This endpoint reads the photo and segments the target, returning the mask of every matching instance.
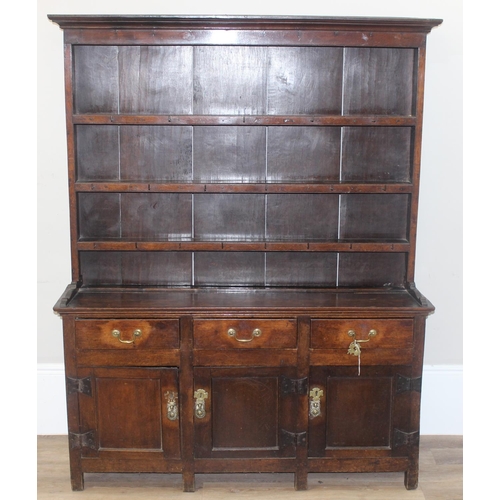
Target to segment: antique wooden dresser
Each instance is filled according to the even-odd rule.
[[[308,472],[403,472],[407,489],[416,488],[418,479],[419,421],[425,319],[434,309],[414,285],[426,36],[441,20],[391,18],[99,16],[50,15],[64,32],[66,112],[71,232],[72,281],[54,308],[63,321],[72,489],[82,490],[85,472],[153,472],[182,474],[185,491],[194,491],[196,473],[293,472],[296,490],[306,489]]]

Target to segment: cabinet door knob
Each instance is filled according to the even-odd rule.
[[[321,414],[321,398],[324,394],[323,390],[317,387],[311,389],[309,394],[310,398],[309,409],[309,414],[311,418],[315,418]]]
[[[168,391],[163,395],[167,401],[167,418],[172,421],[178,420],[178,403],[177,405],[178,398],[177,393],[172,391]]]
[[[208,392],[203,389],[199,389],[194,392],[195,404],[195,416],[200,419],[204,418],[206,415],[205,405],[205,401],[208,397]]]
[[[126,344],[133,344],[137,338],[138,338],[142,335],[142,331],[139,329],[134,330],[132,339],[130,340],[124,340],[121,338],[121,334],[120,330],[116,329],[114,329],[111,333],[113,337],[117,338],[121,343]]]
[[[227,333],[229,337],[233,337],[236,341],[244,343],[249,342],[251,342],[254,338],[262,336],[262,332],[259,328],[255,328],[252,333],[252,335],[250,339],[243,339],[237,338],[237,333],[235,329],[234,328],[230,328]]]

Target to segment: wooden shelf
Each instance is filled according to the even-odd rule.
[[[254,251],[259,252],[388,252],[407,252],[411,249],[409,243],[405,241],[295,241],[260,241],[204,240],[184,239],[182,240],[150,241],[129,241],[119,240],[79,241],[77,245],[78,251],[215,251],[238,252]]]
[[[198,115],[164,115],[142,114],[104,114],[73,114],[73,123],[87,125],[197,125],[202,126],[217,125],[266,126],[416,126],[416,120],[415,116],[383,115],[364,116],[360,115],[345,116],[333,115]]]
[[[316,193],[333,193],[337,194],[358,193],[369,193],[373,194],[382,193],[413,193],[413,187],[411,183],[350,183],[328,182],[270,182],[266,183],[244,182],[193,182],[171,181],[137,182],[102,181],[98,182],[79,182],[75,183],[76,192],[160,192],[183,193]]]
[[[304,313],[321,316],[327,311],[339,309],[357,311],[369,309],[383,309],[386,315],[392,310],[397,314],[410,311],[426,314],[434,307],[424,297],[420,297],[424,305],[407,289],[382,288],[366,289],[305,290],[295,289],[258,289],[249,291],[244,289],[237,293],[234,289],[161,288],[151,288],[146,291],[136,287],[84,287],[76,289],[70,284],[55,308],[57,312],[91,312],[96,306],[101,307],[105,304],[108,311],[119,313],[125,310],[140,313],[155,311],[163,315],[165,304],[169,304],[173,311],[194,310],[199,309],[205,312],[209,310],[213,312],[233,310],[250,313],[257,308],[261,314],[264,309],[273,313],[277,310],[300,310]]]

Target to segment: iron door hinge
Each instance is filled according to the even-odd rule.
[[[308,379],[307,377],[299,379],[293,379],[283,376],[281,378],[281,395],[286,396],[292,394],[307,395],[308,391]]]
[[[95,431],[89,431],[83,434],[73,433],[69,433],[70,445],[71,449],[80,448],[88,448],[93,450],[97,450],[97,446],[95,434]]]
[[[90,396],[92,395],[92,382],[90,377],[78,379],[67,377],[66,380],[67,393],[68,395],[76,392],[84,394]]]
[[[396,395],[403,392],[412,391],[421,392],[422,381],[422,377],[411,378],[403,376],[398,373],[396,383]]]
[[[298,433],[294,433],[281,429],[281,440],[283,447],[293,446],[294,448],[301,447],[305,446],[307,441],[307,433],[305,432]]]
[[[416,431],[408,433],[402,431],[398,429],[394,429],[393,440],[393,448],[397,448],[403,446],[409,446],[418,445],[419,441],[419,431]]]

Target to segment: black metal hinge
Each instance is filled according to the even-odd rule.
[[[422,382],[422,377],[411,378],[405,377],[399,374],[398,373],[396,384],[396,394],[408,391],[412,391],[421,392]]]
[[[90,377],[78,379],[67,377],[66,381],[67,393],[68,395],[76,392],[91,396],[92,394],[92,382]]]
[[[419,441],[419,431],[416,431],[408,433],[402,431],[398,429],[394,429],[393,440],[393,448],[397,448],[401,446],[409,446],[418,445]]]
[[[289,432],[281,428],[281,440],[283,447],[293,446],[295,448],[306,445],[307,439],[307,432],[295,433]]]
[[[89,431],[86,433],[81,434],[73,433],[69,433],[70,449],[80,448],[89,448],[97,451],[97,445],[95,435],[95,431]]]
[[[281,392],[282,396],[285,396],[291,394],[307,395],[308,389],[308,378],[294,379],[282,376],[281,379]]]

